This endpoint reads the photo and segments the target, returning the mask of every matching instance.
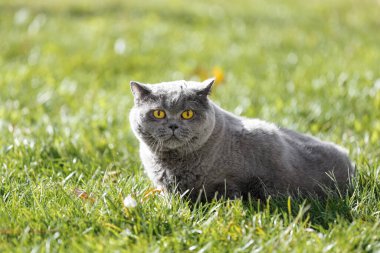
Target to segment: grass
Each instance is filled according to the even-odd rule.
[[[380,64],[379,1],[328,0],[250,1],[110,1],[20,1],[2,0],[0,7],[0,252],[274,252],[380,252]],[[156,82],[177,79],[199,80],[217,74],[218,80],[211,98],[227,109],[241,115],[260,118],[340,144],[350,150],[351,158],[357,163],[357,174],[352,195],[338,199],[319,200],[285,199],[271,199],[266,202],[216,201],[206,205],[192,207],[177,196],[162,196],[150,192],[152,186],[144,174],[138,156],[138,144],[129,127],[128,114],[133,102],[128,81]],[[124,208],[122,199],[130,195],[138,202],[135,208]],[[77,196],[75,189],[82,189],[87,195]]]

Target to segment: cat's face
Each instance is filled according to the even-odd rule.
[[[195,82],[179,81],[149,85],[135,82],[131,82],[131,86],[134,97],[135,104],[130,113],[130,122],[133,130],[138,139],[143,142],[154,152],[173,150],[188,152],[196,150],[205,143],[213,131],[215,123],[215,113],[207,98],[214,80],[207,80],[204,82]]]

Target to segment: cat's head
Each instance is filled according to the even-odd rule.
[[[200,148],[208,139],[213,131],[215,124],[215,112],[208,99],[214,79],[209,79],[203,82],[179,81],[168,82],[150,85],[131,81],[131,87],[134,98],[134,106],[130,113],[130,123],[135,134],[139,140],[143,142],[154,152],[159,152],[173,150],[187,152],[191,152]]]

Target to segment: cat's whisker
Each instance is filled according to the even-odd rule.
[[[156,147],[155,152],[156,153],[161,150],[162,146],[162,143],[160,139],[158,139],[156,143]]]

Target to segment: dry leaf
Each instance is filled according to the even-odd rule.
[[[149,189],[146,191],[142,200],[144,202],[149,198],[155,195],[155,194],[163,192],[161,191],[163,190],[156,188],[152,189]]]
[[[204,80],[213,76],[215,79],[215,84],[218,85],[219,85],[224,81],[225,77],[224,72],[222,68],[218,66],[214,66],[211,71],[210,69],[206,70],[206,69],[201,67],[197,67],[194,71],[194,75],[198,76],[200,80]]]
[[[213,75],[215,78],[215,84],[218,85],[222,83],[224,79],[224,73],[222,69],[220,67],[216,66],[215,66],[212,71]]]
[[[85,201],[91,201],[89,202],[93,203],[95,202],[95,198],[91,197],[91,195],[87,194],[87,192],[83,190],[76,188],[74,190],[74,194],[81,199]]]

